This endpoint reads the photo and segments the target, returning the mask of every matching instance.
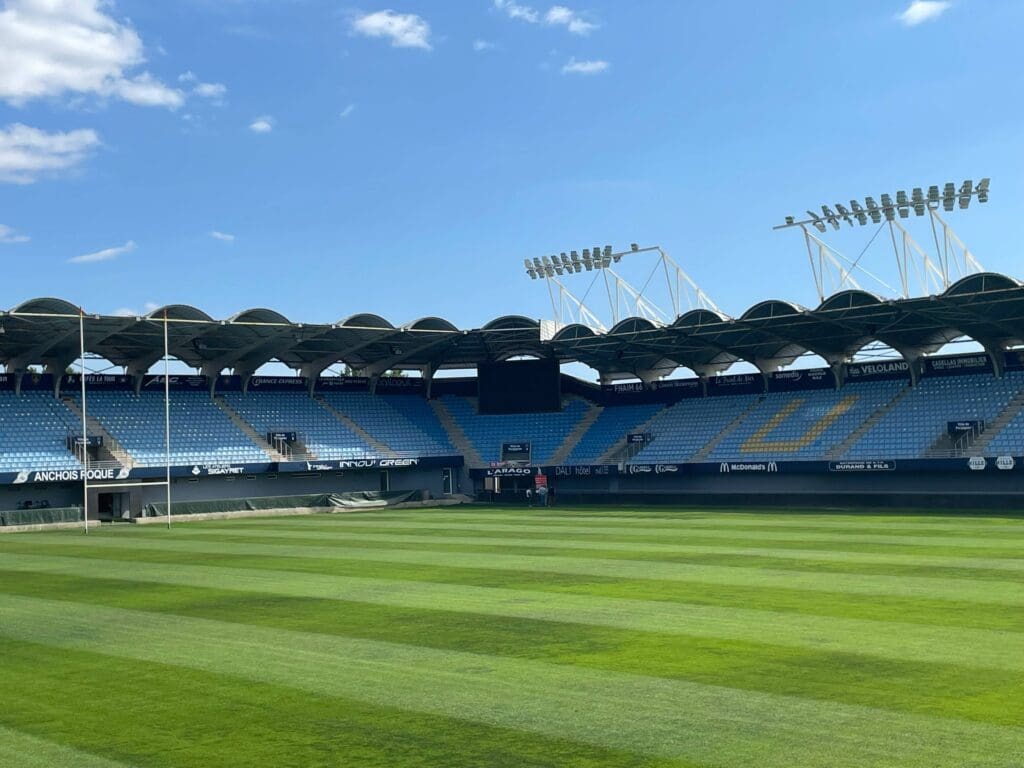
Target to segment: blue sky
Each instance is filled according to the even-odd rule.
[[[801,238],[770,227],[811,206],[911,187],[992,176],[992,201],[948,218],[986,267],[1024,277],[1019,240],[1024,189],[1023,4],[1015,0],[700,3],[669,0],[524,2],[395,0],[357,5],[317,0],[115,0],[0,0],[0,258],[5,262],[0,307],[43,295],[61,296],[96,312],[137,311],[166,303],[191,303],[221,318],[251,306],[270,306],[297,321],[324,322],[371,310],[397,323],[436,313],[471,328],[505,312],[548,317],[547,293],[523,274],[521,258],[596,244],[658,243],[666,247],[724,311],[735,315],[764,297],[817,304]],[[863,228],[831,236],[842,251],[856,256],[874,230]],[[879,239],[864,261],[893,281],[895,270]]]

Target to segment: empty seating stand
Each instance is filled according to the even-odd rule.
[[[304,392],[251,391],[245,394],[238,392],[223,393],[223,397],[233,410],[254,428],[257,433],[263,435],[270,431],[293,430],[299,433],[299,437],[309,451],[319,458],[331,460],[373,457],[380,457],[380,453],[374,450],[360,437],[326,408]]]
[[[50,392],[36,391],[26,391],[18,395],[11,391],[2,390],[0,394],[0,472],[14,472],[28,470],[68,470],[80,468],[81,464],[67,446],[68,434],[81,435],[81,423],[70,409]]]
[[[250,440],[212,400],[207,393],[196,391],[171,391],[170,397],[171,451],[170,462],[175,465],[237,463],[263,463],[271,461],[269,455]],[[96,418],[140,466],[159,466],[166,462],[164,392],[144,391],[138,395],[124,391],[97,391],[87,393],[87,409],[89,415]],[[81,401],[75,392],[76,403]]]
[[[342,413],[366,432],[395,451],[423,456],[449,456],[455,453],[448,437],[426,399],[421,396],[411,394],[389,395],[373,395],[363,392],[325,392],[321,397],[333,408]]]
[[[922,378],[903,398],[854,444],[846,454],[846,458],[862,459],[871,458],[920,458],[946,431],[948,421],[975,420],[992,421],[1024,387],[1024,372],[1012,371],[999,378],[986,374]]]
[[[627,405],[604,408],[598,417],[590,426],[570,453],[567,463],[576,464],[595,463],[617,443],[661,410],[662,406],[655,404],[643,404],[641,405]]]
[[[560,412],[489,415],[478,415],[475,399],[444,394],[441,400],[476,449],[484,462],[499,461],[502,442],[517,441],[530,441],[532,449],[531,462],[537,464],[548,462],[568,435],[584,415],[588,407],[584,401],[574,398],[569,400]]]
[[[732,460],[820,460],[846,439],[877,410],[887,405],[904,386],[903,381],[879,381],[848,385],[840,390],[835,389],[767,394],[746,416],[741,423],[728,433],[708,456],[709,461]]]

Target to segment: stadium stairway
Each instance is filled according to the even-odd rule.
[[[86,424],[89,434],[101,436],[103,443],[100,455],[100,461],[112,461],[127,469],[132,469],[137,464],[131,455],[113,435],[93,416],[86,414]],[[62,401],[67,408],[74,413],[80,424],[82,417],[82,413],[75,400],[69,397],[62,397]]]
[[[439,421],[447,433],[450,441],[457,451],[462,455],[467,466],[484,466],[482,458],[465,433],[440,399],[429,399],[429,403]]]
[[[608,464],[619,463],[628,459],[626,452],[629,447],[628,442],[628,433],[623,435],[598,458],[597,464]],[[661,414],[664,409],[657,409],[648,419],[632,428],[631,432],[639,433],[646,432],[654,420]]]
[[[710,455],[726,437],[736,429],[747,417],[750,413],[760,405],[766,399],[763,397],[758,397],[745,408],[728,424],[703,447],[694,454],[690,461],[697,462],[702,462],[707,460]]]
[[[583,436],[604,410],[603,408],[582,398],[577,398],[588,405],[588,410],[572,430],[568,433],[559,447],[551,457],[551,463],[555,465],[564,464],[575,447]]]
[[[1014,421],[1024,409],[1024,392],[1020,392],[1011,399],[1009,403],[997,417],[987,424],[985,430],[969,448],[966,455],[977,456],[985,455],[988,447],[1007,425]]]
[[[217,395],[212,400],[252,442],[262,450],[269,454],[270,460],[275,462],[288,461],[287,457],[266,441],[265,437],[257,433],[227,402],[222,396]],[[310,458],[318,458],[305,448],[302,453]]]
[[[368,445],[376,451],[385,456],[394,458],[398,455],[392,448],[377,439],[365,430],[341,411],[337,409],[320,396],[317,396],[313,399],[321,406],[363,440]]]
[[[908,385],[898,391],[894,397],[885,405],[879,408],[873,413],[844,440],[837,445],[825,455],[826,460],[833,461],[841,458],[857,443],[890,411],[911,391]]]

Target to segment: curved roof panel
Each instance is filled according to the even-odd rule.
[[[943,296],[950,296],[968,293],[980,293],[1017,288],[1021,286],[1020,282],[1008,276],[996,273],[978,273],[962,278],[953,284],[944,292]]]
[[[625,318],[605,333],[577,324],[564,326],[550,339],[542,339],[538,320],[519,315],[499,316],[478,329],[461,331],[441,317],[425,317],[398,329],[375,313],[353,314],[339,324],[294,324],[272,308],[247,309],[227,320],[215,320],[200,309],[186,305],[168,305],[143,318],[85,315],[86,350],[134,371],[144,370],[163,354],[163,311],[174,321],[166,330],[171,355],[210,372],[230,368],[246,372],[273,358],[313,372],[338,361],[371,373],[391,367],[462,367],[519,354],[581,362],[607,374],[666,373],[677,364],[705,373],[722,369],[741,359],[767,368],[786,363],[804,351],[816,353],[831,363],[847,360],[866,343],[875,339],[907,354],[924,354],[959,336],[969,336],[994,351],[1024,341],[1024,284],[1006,275],[983,273],[961,279],[940,296],[885,300],[861,290],[841,291],[812,311],[781,300],[760,301],[734,320],[705,309],[690,310],[665,327],[639,317]],[[40,362],[56,368],[78,357],[79,309],[69,301],[47,297],[28,300],[0,317],[0,360],[18,371]]]

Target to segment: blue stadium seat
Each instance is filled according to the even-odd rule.
[[[397,395],[374,395],[364,392],[325,392],[322,396],[325,402],[348,417],[366,432],[395,451],[413,453],[419,456],[450,456],[456,453],[443,427],[438,420],[428,401],[422,396],[409,394]]]
[[[333,460],[372,457],[381,457],[381,453],[373,449],[358,435],[321,404],[304,392],[285,392],[260,391],[247,393],[231,392],[222,395],[228,405],[261,435],[272,431],[293,430],[299,433],[299,438],[311,452],[321,459]]]
[[[175,465],[223,463],[263,463],[271,461],[269,455],[249,439],[220,407],[215,404],[207,393],[196,391],[171,391],[171,463]],[[158,466],[166,463],[164,392],[143,392],[139,395],[123,391],[97,391],[87,393],[87,409],[122,446],[140,466]]]
[[[2,390],[0,394],[0,472],[13,472],[27,470],[68,470],[81,468],[81,463],[67,447],[68,434],[80,435],[82,430],[80,421],[68,407],[49,392],[26,391],[17,396],[13,391]]]
[[[548,463],[568,434],[576,426],[588,409],[588,403],[576,398],[569,399],[561,412],[490,415],[477,414],[476,399],[449,395],[444,395],[441,400],[485,462],[499,461],[502,442],[529,441],[532,447],[532,463],[537,464]]]

